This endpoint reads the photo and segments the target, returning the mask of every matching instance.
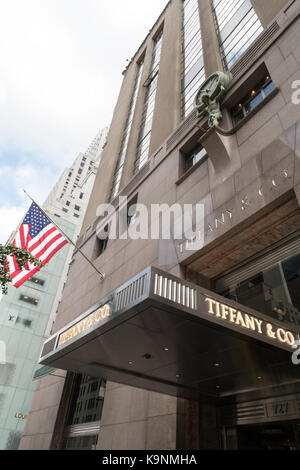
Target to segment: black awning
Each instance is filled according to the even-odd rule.
[[[40,363],[57,368],[100,377],[116,382],[159,392],[186,397],[196,397],[200,394],[214,396],[282,384],[300,380],[300,369],[292,363],[293,344],[299,333],[299,329],[293,325],[281,322],[155,268],[149,267],[69,324],[46,341],[41,356]]]

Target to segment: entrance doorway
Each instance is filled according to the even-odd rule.
[[[233,449],[238,450],[300,450],[300,420],[292,421],[286,421],[267,423],[248,425],[243,425],[235,427],[228,427],[225,429],[224,448],[229,450]]]

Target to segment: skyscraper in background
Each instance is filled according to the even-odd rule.
[[[293,340],[300,331],[300,107],[291,100],[300,76],[300,0],[170,0],[127,65],[103,155],[78,242],[81,248],[106,275],[103,282],[82,261],[80,253],[75,253],[51,335],[45,343],[41,355],[41,364],[57,368],[57,377],[41,377],[19,449],[175,450],[181,449],[300,449],[300,392],[299,369],[291,361]],[[160,205],[162,215],[170,215],[170,207],[200,206],[205,213],[195,231],[202,244],[194,246],[188,234],[181,240],[167,240],[157,237],[113,237],[99,241],[97,209],[100,203],[110,203],[132,231],[139,234],[142,208]],[[223,115],[218,126],[210,126],[207,115],[198,115],[193,102],[200,86],[208,112],[214,116]],[[160,228],[160,216],[154,217],[149,225]],[[127,213],[122,203],[123,195],[128,198]],[[220,111],[215,97],[223,95]]]
[[[69,265],[74,249],[71,244],[67,244],[54,256],[50,262],[19,288],[9,287],[8,294],[3,296],[0,302],[0,340],[5,346],[5,364],[0,363],[0,449],[17,449],[31,404],[37,382],[33,379],[35,374],[39,375],[40,367],[37,363],[42,343],[49,336],[67,276]],[[107,133],[107,127],[99,132],[84,154],[80,153],[70,168],[66,169],[44,203],[43,208],[58,226],[75,242],[78,236],[95,179]]]

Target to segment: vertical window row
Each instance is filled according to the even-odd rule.
[[[127,117],[125,127],[123,134],[118,158],[114,174],[111,191],[111,200],[118,194],[122,175],[128,145],[133,119],[137,98],[141,79],[143,68],[143,62],[139,62],[134,87],[130,103]]]
[[[224,66],[226,70],[231,68],[233,65],[263,30],[261,23],[252,5],[250,0],[211,0],[221,53]]]
[[[198,0],[183,0],[182,7],[182,61],[181,102],[182,118],[184,118],[192,111],[195,93],[205,78],[205,73],[203,55],[201,31],[198,4]]]
[[[152,55],[152,59],[149,76],[146,82],[147,91],[146,91],[140,128],[137,145],[135,165],[134,172],[136,172],[142,168],[147,161],[149,152],[151,134],[153,114],[154,110],[157,86],[162,40],[162,31],[154,41],[154,46]]]

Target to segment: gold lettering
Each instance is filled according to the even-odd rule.
[[[291,346],[293,346],[295,343],[295,339],[293,334],[289,331],[286,332],[287,343]]]
[[[277,337],[280,342],[285,343],[286,341],[285,331],[281,328],[278,328],[276,334]]]
[[[246,326],[247,328],[252,330],[255,331],[255,321],[254,317],[250,316],[247,314],[245,314],[245,318],[244,316]]]
[[[84,330],[84,325],[83,321],[80,321],[78,325],[77,324],[77,328],[78,334],[82,333]]]
[[[228,306],[227,306],[223,304],[221,304],[221,307],[222,317],[225,321],[226,320],[229,312],[228,310]]]
[[[266,328],[267,334],[270,338],[274,339],[275,338],[275,334],[272,329],[273,327],[273,325],[269,323],[267,323]]]
[[[95,317],[95,322],[97,323],[101,321],[102,318],[101,313],[101,308],[100,308],[95,312],[94,319]]]
[[[88,321],[88,326],[87,324],[88,328],[89,328],[93,326],[94,326],[95,321],[94,320],[94,316],[92,313],[90,316],[89,314]]]
[[[220,305],[220,303],[216,301],[215,303],[216,307],[216,317],[221,317],[220,308],[221,303]]]
[[[107,304],[103,307],[104,311],[104,318],[106,318],[110,316],[110,306],[111,305]]]
[[[82,333],[87,329],[93,327],[97,323],[106,318],[110,316],[110,305],[106,304],[101,308],[100,308],[95,312],[92,313],[72,327],[68,330],[61,334],[59,339],[58,346],[62,345],[74,338],[78,335]]]
[[[234,309],[230,307],[229,306],[230,322],[233,322],[234,323],[236,319],[236,309]]]
[[[258,319],[254,317],[254,319],[257,325],[258,331],[261,335],[262,334],[262,330],[261,326],[262,324],[262,320],[258,320]]]
[[[213,309],[213,305],[217,303],[213,300],[209,298],[205,298],[205,301],[209,303],[209,308],[208,313],[212,314],[216,314],[215,313]]]
[[[245,328],[246,328],[246,324],[245,323],[242,315],[240,311],[238,311],[236,317],[236,322],[235,322],[237,325],[240,324]]]

